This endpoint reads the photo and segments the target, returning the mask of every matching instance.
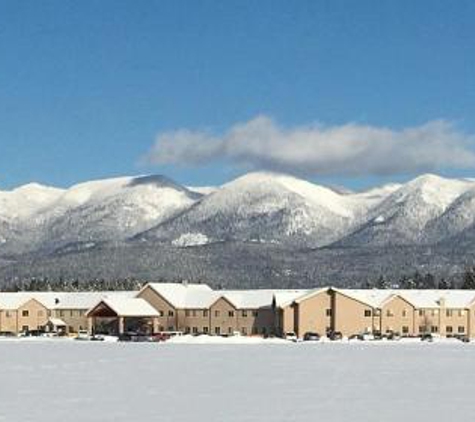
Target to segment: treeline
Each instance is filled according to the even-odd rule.
[[[460,280],[454,279],[447,279],[443,277],[437,278],[433,273],[422,273],[418,271],[415,272],[410,276],[405,275],[395,280],[392,280],[381,275],[376,281],[364,283],[362,287],[365,288],[390,289],[439,289],[443,290],[458,289],[475,290],[475,266],[473,266],[465,269]]]
[[[25,291],[62,291],[66,292],[87,291],[114,291],[139,290],[146,283],[143,281],[131,278],[127,279],[115,280],[96,279],[88,280],[81,280],[77,279],[71,280],[64,279],[54,280],[44,277],[46,278],[33,278],[26,280],[16,281],[6,286],[3,290],[12,292]]]

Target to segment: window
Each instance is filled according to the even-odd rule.
[[[203,317],[208,317],[208,310],[203,310]]]
[[[185,310],[185,316],[188,317],[190,316],[190,311],[189,310]]]
[[[393,311],[391,309],[387,309],[386,314],[387,317],[393,317],[394,315]]]
[[[367,317],[371,317],[371,310],[364,310],[364,316]]]
[[[234,317],[234,311],[229,311],[228,314],[229,317]]]
[[[432,309],[431,314],[433,316],[434,316],[438,315],[438,310],[434,309]]]
[[[215,317],[219,317],[220,315],[220,311],[218,310],[216,310],[214,314],[215,314]]]
[[[168,316],[171,317],[175,316],[174,315],[174,311],[170,310],[168,312]]]
[[[164,315],[164,311],[160,310],[158,310],[159,317],[163,317]]]
[[[22,317],[28,317],[29,315],[29,311],[27,310],[23,310],[22,313]]]
[[[252,311],[252,315],[253,317],[257,317],[258,315],[258,311]]]
[[[248,311],[244,310],[242,312],[242,317],[247,317],[247,312]]]
[[[327,308],[326,311],[326,316],[328,317],[332,317],[332,310],[331,308]]]
[[[464,316],[464,312],[465,313],[463,309],[460,309],[458,312],[459,317],[460,317]]]
[[[419,333],[425,333],[426,331],[426,327],[424,326],[419,326]]]
[[[402,317],[407,317],[407,311],[408,310],[404,309],[402,311]]]
[[[10,311],[6,311],[6,314],[5,314],[7,318],[10,318],[12,316]]]
[[[208,334],[209,330],[210,329],[206,326],[204,327],[203,328],[203,332],[204,334]]]
[[[22,327],[22,331],[24,332],[28,332],[29,330],[29,326],[27,325],[23,325]]]
[[[164,331],[164,328],[161,324],[158,328],[159,331],[162,332]]]
[[[246,327],[242,327],[241,330],[242,335],[247,335],[247,329]]]
[[[192,330],[193,333],[196,334],[198,333],[198,327],[193,327]]]
[[[452,317],[453,311],[451,309],[447,309],[446,312],[446,316],[448,317]]]
[[[452,333],[453,331],[453,327],[451,326],[446,326],[446,333]]]
[[[188,334],[190,333],[190,327],[186,326],[188,327],[185,327],[185,333]]]
[[[168,331],[174,331],[174,326],[168,326]]]
[[[463,326],[458,326],[458,333],[465,333],[465,327]]]
[[[257,327],[253,327],[252,330],[252,334],[256,335],[258,332]]]
[[[215,333],[216,335],[220,335],[221,331],[219,326],[218,326],[216,327],[215,328]]]
[[[425,314],[424,310],[422,309],[420,309],[419,312],[419,316],[424,316]]]
[[[196,317],[196,310],[192,310],[192,316],[195,317]]]
[[[438,326],[431,326],[431,332],[433,333],[437,333],[438,331]]]
[[[402,333],[404,334],[408,334],[409,332],[409,327],[407,326],[403,326],[402,329]]]
[[[72,310],[70,310],[70,316],[73,317],[74,315],[74,311]]]
[[[233,331],[232,327],[228,327],[228,334],[232,334],[233,332]]]

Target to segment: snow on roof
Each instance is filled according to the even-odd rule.
[[[255,309],[264,307],[268,307],[272,306],[274,291],[272,290],[263,290],[225,290],[220,292],[222,297],[223,297],[230,301],[236,308],[241,309]]]
[[[127,298],[132,298],[137,295],[137,291],[99,291],[97,292],[72,292],[64,293],[59,296],[59,302],[55,305],[54,309],[88,309],[95,305],[99,300],[104,299]]]
[[[220,291],[213,291],[207,284],[167,283],[148,283],[145,287],[149,286],[173,306],[180,309],[189,308],[208,308],[220,295]]]
[[[50,323],[54,326],[58,327],[59,326],[66,326],[67,324],[62,320],[58,318],[49,318],[48,321]]]
[[[341,289],[333,288],[333,291],[335,291],[366,304],[374,308],[378,308],[387,298],[393,294],[394,290],[364,289]]]
[[[303,289],[298,289],[296,290],[275,290],[274,293],[275,303],[277,307],[284,307],[290,304],[296,300],[309,294],[313,290]]]
[[[115,298],[102,299],[96,306],[101,303],[103,303],[116,313],[118,316],[125,317],[158,317],[160,313],[145,300],[140,298],[114,297]]]
[[[333,290],[339,292],[376,308],[380,307],[393,296],[399,296],[406,300],[416,308],[439,308],[441,299],[445,300],[445,308],[466,308],[470,306],[475,299],[475,291],[465,290],[440,290],[434,289],[428,290],[406,289],[337,289],[333,288]]]
[[[101,298],[129,297],[133,297],[138,293],[135,291],[100,291],[96,292],[0,292],[0,309],[16,309],[33,299],[39,302],[48,309],[88,309],[95,305]]]
[[[436,308],[440,306],[441,299],[445,300],[445,308],[466,308],[475,300],[475,292],[468,290],[394,290],[395,294],[398,294],[412,304],[417,308]]]

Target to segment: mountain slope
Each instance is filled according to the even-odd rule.
[[[407,183],[392,193],[382,202],[371,210],[367,216],[367,220],[354,232],[337,242],[336,246],[360,246],[407,245],[427,242],[428,237],[425,231],[428,226],[445,212],[455,200],[475,187],[475,182],[466,180],[446,179],[433,175],[423,175]]]
[[[352,195],[342,195],[332,190],[290,176],[271,173],[259,172],[245,175],[223,186],[218,190],[203,198],[188,210],[138,237],[141,241],[152,240],[168,241],[178,246],[186,246],[211,242],[235,240],[259,242],[298,243],[317,246],[326,244],[338,238],[364,216],[374,199]]]
[[[38,242],[43,246],[54,247],[70,243],[81,242],[118,241],[144,231],[170,218],[190,206],[202,196],[198,193],[192,192],[162,176],[146,176],[148,177],[120,178],[86,183],[75,186],[70,189],[49,209],[40,216],[43,221],[44,230]]]

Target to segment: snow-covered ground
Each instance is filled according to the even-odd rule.
[[[475,386],[470,376],[475,372],[474,345],[457,342],[426,343],[410,342],[283,344],[257,342],[245,344],[153,344],[99,343],[50,340],[46,341],[0,341],[0,421],[20,422],[82,422],[199,421],[214,422],[255,421],[325,421],[378,422],[430,420],[434,422],[455,419],[470,421],[475,413]]]

